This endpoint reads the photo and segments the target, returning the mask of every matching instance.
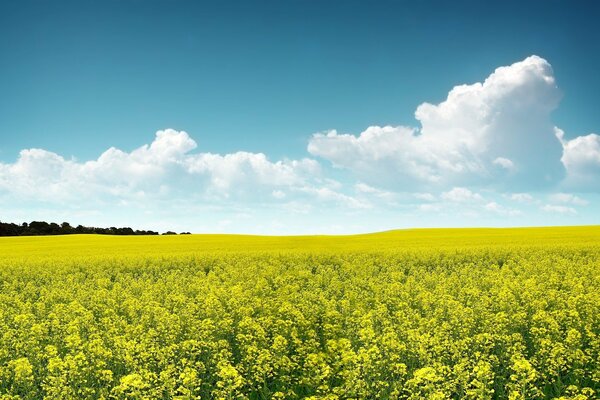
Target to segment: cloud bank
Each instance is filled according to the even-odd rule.
[[[95,160],[83,162],[66,159],[59,155],[42,149],[23,150],[13,164],[0,164],[0,190],[25,198],[52,201],[85,200],[104,196],[125,198],[167,196],[175,193],[224,199],[236,196],[243,196],[247,199],[279,189],[301,188],[319,183],[320,165],[312,159],[270,161],[263,153],[238,152],[224,155],[209,153],[190,153],[197,148],[197,143],[185,132],[169,129],[157,132],[151,144],[142,146],[128,153],[115,148],[108,149]]]
[[[550,63],[535,55],[510,65],[498,68],[482,82],[455,86],[443,102],[437,104],[423,103],[414,111],[418,126],[370,126],[358,135],[333,131],[313,134],[308,142],[306,158],[271,160],[265,154],[240,151],[223,155],[198,150],[198,143],[185,132],[168,129],[158,131],[150,143],[128,152],[113,147],[105,151],[96,160],[80,161],[41,149],[24,149],[13,163],[0,163],[0,205],[27,203],[61,205],[90,204],[98,208],[127,203],[158,204],[162,201],[173,201],[188,207],[199,204],[235,205],[236,209],[278,205],[285,213],[306,215],[318,208],[366,213],[403,211],[417,215],[430,214],[492,215],[501,218],[520,218],[528,208],[546,214],[575,216],[582,207],[588,207],[590,202],[579,196],[586,193],[594,195],[600,192],[600,136],[594,133],[570,138],[551,122],[551,113],[558,107],[561,97]]]

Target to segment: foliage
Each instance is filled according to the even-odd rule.
[[[4,239],[0,240],[0,399],[10,399],[414,399],[597,399],[600,385],[600,227],[519,230],[425,230],[342,237],[166,236],[138,237],[77,236]]]
[[[24,223],[20,225],[13,223],[6,223],[0,222],[0,236],[29,236],[52,235],[81,234],[95,234],[118,235],[157,235],[158,233],[153,231],[135,230],[129,227],[120,228],[114,227],[107,228],[87,227],[80,225],[73,227],[66,221],[59,225],[56,223],[48,223],[44,221],[33,221],[30,223]],[[164,234],[176,234],[173,231]]]

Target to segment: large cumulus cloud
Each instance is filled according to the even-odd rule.
[[[420,123],[420,128],[401,126],[370,127],[358,135],[342,134],[335,131],[313,135],[307,148],[311,154],[329,160],[336,166],[351,170],[364,181],[399,188],[428,187],[451,187],[455,185],[492,185],[531,189],[555,184],[563,178],[565,169],[561,162],[562,146],[555,134],[550,114],[557,107],[561,94],[556,85],[551,65],[540,57],[532,56],[509,66],[497,68],[483,83],[456,86],[449,93],[446,100],[439,104],[422,103],[416,110],[415,117]]]

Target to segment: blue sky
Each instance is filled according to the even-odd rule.
[[[594,134],[600,132],[600,32],[595,28],[600,12],[597,2],[537,1],[522,2],[338,1],[187,2],[183,1],[21,1],[0,3],[0,220],[19,221],[41,219],[100,225],[129,225],[141,228],[189,230],[199,232],[302,233],[343,233],[423,226],[490,226],[600,224],[600,138]]]

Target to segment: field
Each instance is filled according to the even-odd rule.
[[[0,399],[401,399],[596,399],[600,392],[600,226],[555,228],[406,230],[354,236],[273,237],[210,235],[127,237],[84,235],[0,238]]]

